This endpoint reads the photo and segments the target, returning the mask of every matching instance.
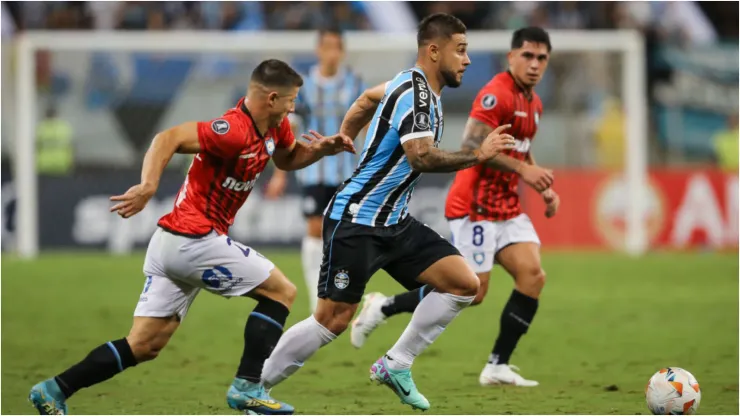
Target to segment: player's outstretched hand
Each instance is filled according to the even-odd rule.
[[[118,202],[117,204],[110,208],[110,212],[116,212],[123,218],[128,218],[138,213],[143,209],[154,194],[154,190],[141,184],[130,187],[123,195],[113,196],[109,200]]]
[[[554,179],[554,175],[552,170],[535,165],[524,164],[519,173],[523,181],[539,192],[543,192],[552,186]]]
[[[481,144],[480,150],[482,158],[486,160],[492,159],[504,150],[514,148],[516,144],[514,137],[503,132],[512,126],[508,124],[506,125],[502,125],[498,127],[487,136]]]
[[[325,155],[334,155],[346,151],[355,154],[356,150],[352,139],[347,136],[340,133],[330,136],[324,136],[317,132],[310,129],[309,134],[302,134],[302,137],[308,141],[316,150]]]
[[[549,218],[553,217],[556,213],[559,207],[560,199],[558,195],[552,188],[549,188],[542,193],[543,199],[547,206],[546,208],[545,215],[548,219]]]

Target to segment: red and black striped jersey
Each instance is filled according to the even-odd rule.
[[[236,214],[247,199],[256,181],[265,168],[276,148],[290,148],[295,141],[287,116],[278,128],[270,129],[263,137],[256,128],[255,124],[242,99],[235,107],[227,111],[222,117],[206,122],[198,122],[198,136],[201,152],[195,155],[184,182],[177,195],[172,211],[161,218],[158,223],[160,227],[175,233],[190,236],[202,236],[214,230],[221,234],[226,234],[233,223]]]
[[[521,208],[518,192],[518,174],[511,172],[503,172],[481,164],[467,169],[457,172],[446,201],[445,216],[449,219],[469,216],[472,221],[488,220],[493,221],[503,221],[521,215]],[[515,137],[517,143],[516,148],[504,151],[506,155],[519,160],[525,160],[530,150],[531,143],[537,131],[539,119],[542,114],[542,102],[534,92],[530,96],[517,85],[511,73],[507,71],[498,74],[480,90],[473,104],[469,117],[487,124],[492,128],[509,123],[512,127],[506,132]]]

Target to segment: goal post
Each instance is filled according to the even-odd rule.
[[[16,231],[17,251],[21,258],[35,258],[39,251],[39,205],[37,175],[35,165],[35,130],[38,119],[39,98],[35,78],[35,53],[42,50],[64,53],[79,51],[89,52],[226,54],[232,56],[241,56],[258,53],[278,58],[295,54],[309,54],[315,49],[315,32],[256,32],[246,33],[224,32],[67,32],[27,31],[15,38],[15,93],[16,107],[14,123],[14,135],[15,159],[13,163],[17,194]],[[601,52],[619,54],[621,62],[620,92],[625,114],[624,121],[624,173],[626,188],[625,237],[623,248],[629,254],[638,255],[646,251],[648,244],[643,215],[646,199],[644,187],[647,182],[647,144],[648,140],[646,71],[644,39],[638,31],[567,31],[551,30],[550,34],[555,54]],[[347,52],[355,54],[414,53],[416,49],[415,33],[394,34],[371,32],[350,32],[345,35]],[[511,31],[473,31],[468,33],[469,52],[505,53],[509,48]],[[447,131],[447,136],[461,133]],[[391,68],[397,72],[404,68]],[[538,136],[547,135],[542,130]],[[545,118],[549,110],[546,106]]]

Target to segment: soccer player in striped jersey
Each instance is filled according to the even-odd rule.
[[[163,170],[176,152],[196,155],[175,201],[172,211],[161,218],[148,246],[143,268],[146,278],[128,336],[99,345],[81,361],[58,375],[34,385],[28,398],[41,414],[67,414],[66,400],[81,389],[100,383],[127,369],[156,358],[178,328],[198,293],[203,290],[228,298],[249,296],[258,302],[245,324],[243,353],[233,381],[227,392],[227,404],[232,408],[252,414],[293,414],[293,406],[272,399],[261,382],[262,366],[280,337],[297,289],[274,264],[253,249],[231,239],[227,234],[237,212],[246,201],[257,179],[271,158],[278,167],[287,170],[300,169],[322,158],[344,150],[354,152],[352,139],[339,135],[306,137],[311,143],[295,141],[287,116],[294,108],[296,96],[304,81],[289,65],[273,58],[263,62],[253,70],[247,95],[219,118],[203,122],[187,122],[160,133],[155,137],[144,159],[140,183],[130,188],[125,194],[112,197],[118,203],[110,209],[126,219],[141,211],[156,192]]]
[[[365,85],[359,75],[349,67],[343,64],[344,56],[344,41],[340,29],[331,28],[319,31],[316,51],[317,63],[304,78],[305,83],[298,97],[295,113],[290,116],[295,128],[301,125],[304,129],[318,131],[338,131],[344,116],[354,101],[365,89]],[[301,247],[301,254],[304,277],[308,290],[311,312],[315,311],[317,300],[317,292],[322,252],[322,214],[339,186],[346,179],[350,177],[357,163],[357,157],[350,153],[342,153],[327,157],[295,173],[302,190],[303,199],[302,206],[307,228]],[[266,197],[271,199],[279,197],[283,192],[287,183],[287,174],[283,171],[276,169],[266,189]]]
[[[323,227],[324,247],[318,291],[320,300],[315,314],[287,330],[264,366],[263,378],[266,388],[273,387],[294,373],[320,348],[333,340],[346,329],[362,298],[367,282],[376,271],[383,269],[409,290],[428,284],[437,290],[420,303],[408,326],[395,345],[369,368],[371,379],[392,389],[405,404],[424,411],[430,407],[429,401],[417,390],[412,378],[410,368],[415,358],[433,342],[462,309],[470,304],[478,292],[479,280],[455,247],[435,231],[408,215],[408,203],[422,172],[451,172],[488,162],[502,151],[515,145],[512,137],[502,132],[509,126],[503,125],[492,131],[476,149],[449,152],[437,149],[443,133],[443,112],[440,94],[444,86],[456,87],[461,84],[464,71],[470,63],[467,53],[466,28],[460,20],[448,14],[434,14],[420,22],[417,36],[418,54],[416,66],[400,73],[391,81],[366,90],[355,102],[343,120],[340,133],[348,137],[355,137],[362,127],[370,122],[363,151],[356,171],[339,189],[326,210]]]
[[[548,218],[556,214],[560,199],[552,188],[553,179],[552,172],[537,165],[530,151],[531,144],[535,137],[542,112],[542,103],[533,89],[547,68],[551,47],[548,34],[541,28],[531,27],[518,30],[514,33],[509,54],[509,70],[498,74],[480,90],[474,102],[464,134],[463,148],[475,149],[489,133],[502,124],[512,124],[510,132],[517,140],[517,145],[488,163],[458,172],[447,197],[445,211],[452,233],[454,243],[477,274],[482,287],[472,305],[479,304],[486,295],[494,260],[515,279],[515,287],[500,317],[500,331],[488,360],[479,377],[480,385],[510,384],[520,386],[537,386],[537,381],[525,379],[509,361],[519,340],[528,330],[537,310],[545,278],[540,262],[539,239],[528,216],[522,212],[518,194],[519,178],[541,193],[547,207],[545,214]],[[386,318],[403,312],[414,312],[431,288],[422,288],[387,298],[378,292],[366,295],[361,313],[352,324],[351,340],[354,347],[361,347],[370,333]]]

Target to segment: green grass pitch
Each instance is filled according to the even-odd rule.
[[[549,278],[537,317],[511,361],[521,367],[524,375],[540,381],[539,388],[481,388],[477,380],[498,328],[499,314],[513,283],[500,269],[495,272],[488,298],[482,306],[466,310],[415,363],[414,374],[418,386],[432,403],[431,413],[464,414],[647,414],[643,391],[648,378],[662,366],[680,366],[697,376],[703,392],[700,414],[738,414],[738,254],[685,253],[653,254],[637,260],[614,254],[548,252],[542,258]],[[96,345],[127,335],[134,306],[143,287],[142,253],[127,257],[82,253],[45,254],[37,261],[23,262],[6,255],[2,263],[2,413],[29,414],[33,411],[26,399],[29,388],[37,381],[56,374],[83,357]],[[247,299],[226,300],[202,292],[187,318],[159,359],[129,370],[105,383],[80,392],[69,401],[70,412],[80,414],[229,414],[224,395],[235,371],[242,348],[243,325],[255,302]],[[291,403],[303,414],[411,414],[388,389],[369,384],[369,366],[394,343],[410,318],[402,315],[381,326],[361,351],[351,347],[347,333],[319,352],[295,376],[272,391],[275,397]],[[297,285],[300,291],[289,326],[308,315],[298,252],[265,252]],[[372,279],[368,290],[396,293],[402,288],[383,273]]]

